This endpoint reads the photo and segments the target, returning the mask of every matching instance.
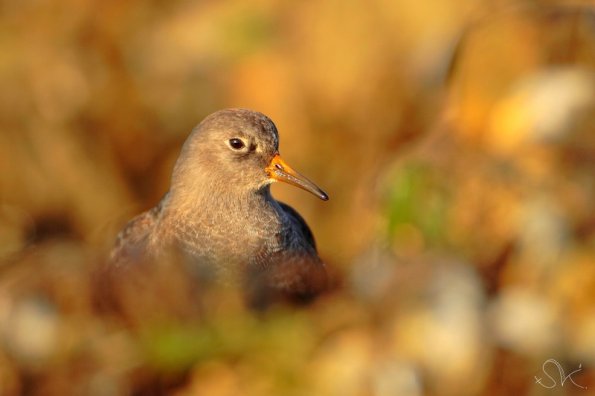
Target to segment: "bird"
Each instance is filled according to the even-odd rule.
[[[163,257],[173,249],[183,257],[186,264],[200,273],[207,273],[216,282],[241,286],[249,305],[257,307],[267,306],[278,300],[297,302],[310,301],[329,287],[329,278],[325,262],[319,257],[313,233],[302,216],[292,207],[272,197],[270,187],[273,182],[284,182],[307,191],[326,202],[330,197],[313,182],[290,167],[279,155],[279,132],[270,118],[259,112],[246,109],[233,108],[218,111],[209,115],[194,128],[184,143],[173,170],[169,190],[157,205],[130,220],[119,233],[110,255],[110,265],[116,268],[142,264],[143,260]]]

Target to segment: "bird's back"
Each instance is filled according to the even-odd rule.
[[[113,248],[110,254],[110,262],[115,265],[121,265],[125,263],[142,260],[147,251],[150,235],[156,228],[163,209],[165,198],[156,206],[138,215],[128,222],[124,228],[118,234]]]
[[[278,202],[285,220],[284,234],[280,236],[281,247],[263,257],[261,262],[247,270],[246,277],[249,303],[253,306],[265,306],[272,301],[284,299],[294,302],[309,301],[328,287],[328,276],[325,265],[318,255],[314,237],[308,225],[299,213],[289,205]]]
[[[288,218],[293,227],[295,233],[300,236],[304,244],[312,249],[317,254],[317,249],[315,239],[313,234],[306,222],[300,214],[294,209],[290,206],[280,201],[279,203],[284,213]]]

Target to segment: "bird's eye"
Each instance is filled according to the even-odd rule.
[[[246,147],[246,145],[243,140],[242,140],[238,138],[233,138],[229,140],[229,144],[232,149],[237,150],[241,150]]]

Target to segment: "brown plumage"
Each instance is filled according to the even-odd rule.
[[[329,197],[314,184],[290,168],[278,155],[278,132],[272,121],[262,113],[241,109],[227,109],[210,115],[194,129],[186,141],[174,168],[170,189],[158,205],[132,219],[119,234],[111,255],[112,264],[116,269],[140,263],[147,259],[156,259],[173,250],[182,255],[187,263],[198,272],[207,273],[219,282],[242,284],[252,304],[268,303],[271,298],[283,297],[302,299],[314,296],[326,288],[327,278],[325,266],[318,256],[313,235],[303,218],[291,207],[274,199],[270,193],[270,184],[275,181],[282,181],[302,188],[325,200]]]

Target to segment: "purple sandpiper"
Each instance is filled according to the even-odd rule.
[[[244,109],[225,109],[209,115],[195,128],[185,142],[174,168],[169,191],[156,206],[132,219],[119,234],[111,255],[111,261],[116,268],[160,257],[170,248],[180,252],[190,265],[208,270],[216,280],[226,283],[240,283],[250,304],[268,303],[271,299],[288,298],[293,301],[309,300],[325,289],[328,281],[325,265],[318,255],[313,234],[304,220],[295,209],[272,198],[270,184],[278,180],[304,189],[323,200],[328,200],[328,195],[313,183],[286,164],[279,155],[279,139],[276,125],[262,113]]]

